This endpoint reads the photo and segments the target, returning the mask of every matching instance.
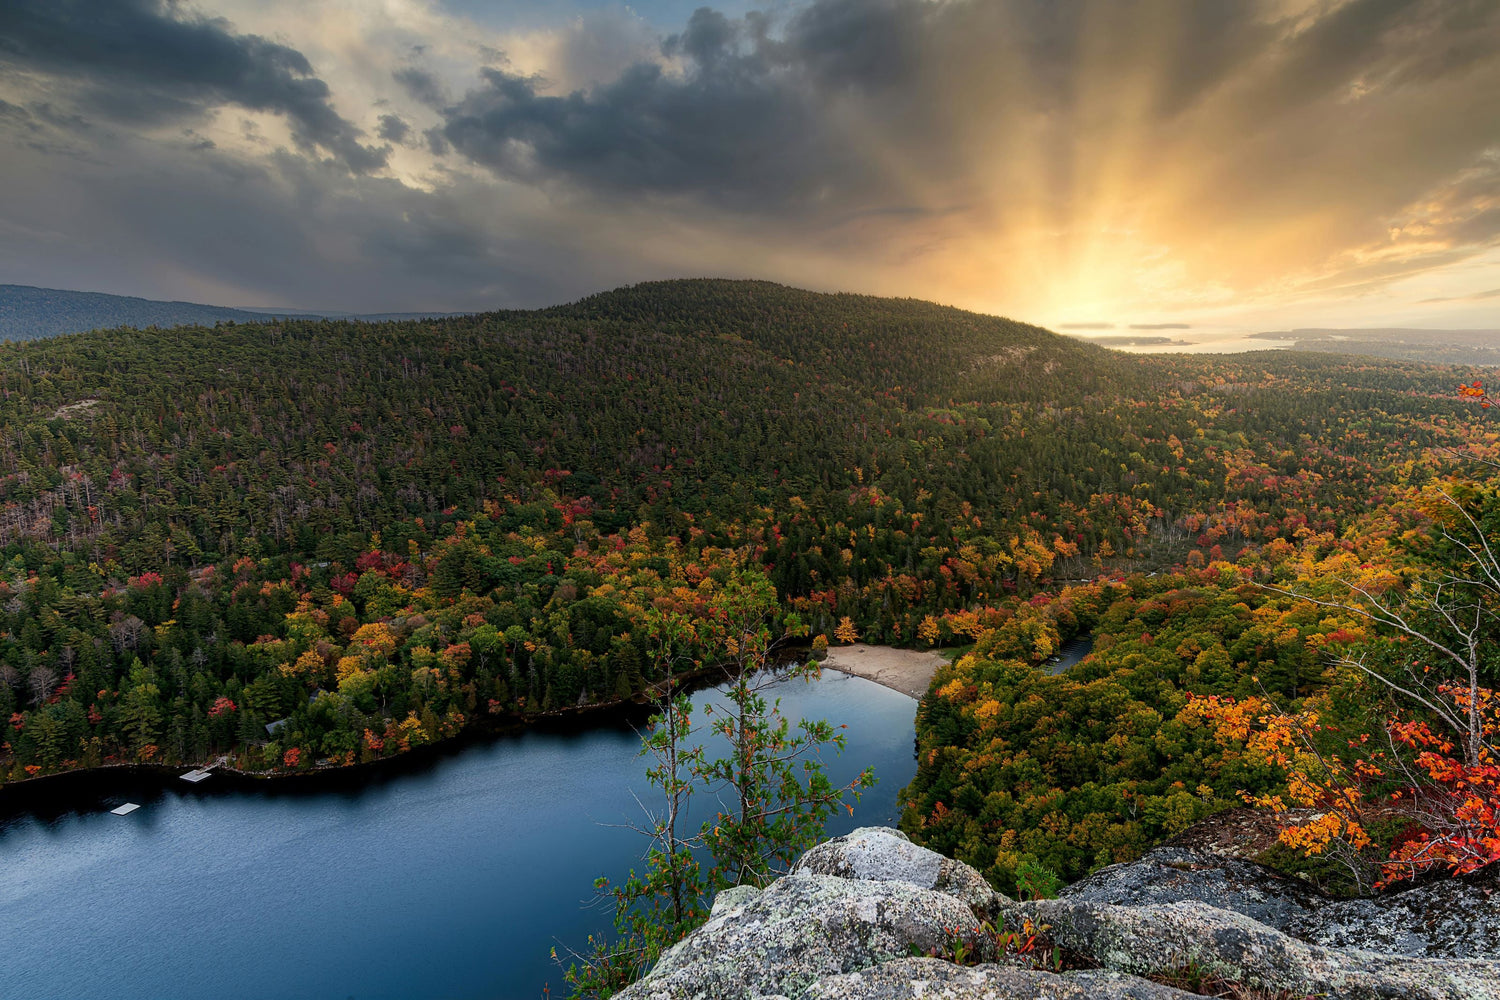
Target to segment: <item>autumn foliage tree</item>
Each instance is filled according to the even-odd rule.
[[[1272,810],[1285,818],[1279,842],[1310,857],[1328,856],[1345,866],[1359,888],[1382,887],[1435,870],[1464,875],[1500,859],[1500,763],[1488,743],[1500,737],[1500,720],[1493,691],[1480,688],[1481,733],[1487,744],[1473,765],[1464,760],[1462,751],[1428,719],[1392,716],[1375,732],[1350,732],[1325,721],[1326,700],[1292,712],[1279,711],[1271,700],[1254,697],[1240,701],[1202,698],[1191,707],[1252,763],[1273,766],[1285,776],[1285,792],[1243,795],[1248,804]],[[1444,687],[1455,708],[1467,713],[1468,691]],[[1382,845],[1378,824],[1395,831]]]
[[[849,616],[844,616],[835,629],[835,638],[845,645],[856,643],[859,638],[858,630]]]
[[[1331,855],[1341,860],[1363,887],[1373,872],[1380,887],[1436,870],[1465,875],[1500,859],[1500,704],[1491,685],[1500,668],[1495,650],[1500,631],[1500,494],[1494,484],[1456,478],[1417,492],[1415,505],[1431,523],[1425,569],[1405,584],[1392,575],[1338,581],[1343,591],[1324,598],[1305,587],[1288,590],[1321,609],[1349,615],[1374,630],[1368,640],[1343,646],[1333,658],[1336,665],[1370,685],[1380,702],[1368,731],[1328,724],[1329,699],[1311,699],[1297,711],[1283,711],[1265,697],[1234,701],[1200,698],[1195,707],[1229,740],[1242,742],[1247,757],[1280,769],[1286,780],[1286,794],[1246,795],[1248,802],[1286,814],[1290,805],[1302,808],[1281,831],[1281,843],[1309,855]],[[1459,387],[1459,395],[1488,409],[1492,402],[1480,380]],[[1396,831],[1382,844],[1372,829],[1377,822]]]

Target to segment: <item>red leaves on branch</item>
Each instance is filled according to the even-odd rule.
[[[1422,786],[1411,790],[1412,807],[1421,827],[1397,843],[1382,871],[1382,884],[1390,884],[1442,866],[1455,875],[1467,874],[1500,859],[1500,764],[1487,749],[1473,765],[1450,756],[1455,748],[1452,741],[1433,733],[1424,722],[1396,722],[1389,729],[1394,741],[1416,751],[1415,765],[1426,779]],[[1500,731],[1493,691],[1478,689],[1478,705],[1487,743],[1493,740]],[[1445,690],[1460,708],[1469,709],[1469,691],[1454,688]]]

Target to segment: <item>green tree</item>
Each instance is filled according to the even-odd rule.
[[[591,941],[591,950],[565,972],[575,996],[607,996],[645,973],[664,950],[704,920],[712,893],[739,884],[764,885],[817,840],[828,817],[849,797],[857,798],[876,781],[870,768],[846,785],[836,786],[826,777],[819,753],[826,746],[844,749],[843,729],[824,721],[799,720],[796,731],[764,692],[784,675],[769,670],[779,609],[774,589],[764,574],[749,572],[732,576],[714,596],[707,616],[696,621],[683,614],[646,613],[646,625],[656,665],[668,678],[689,644],[711,636],[730,674],[727,706],[709,726],[694,728],[691,700],[681,694],[664,699],[643,740],[643,753],[653,759],[646,776],[662,794],[662,811],[649,813],[644,875],[633,870],[624,884],[611,888],[605,878],[595,885],[615,902],[616,942]],[[690,837],[680,833],[689,799],[697,792],[719,792],[724,805]],[[711,759],[701,740],[704,730],[727,741],[727,753]],[[780,622],[783,638],[806,633],[794,615]],[[818,675],[815,663],[792,667],[788,675],[807,679]],[[712,862],[706,875],[699,860],[704,853]]]
[[[716,713],[710,705],[711,730],[728,741],[729,753],[703,762],[697,777],[708,786],[724,793],[728,805],[704,826],[703,840],[714,860],[713,882],[720,888],[740,884],[761,885],[788,869],[797,856],[815,843],[826,821],[850,793],[855,799],[876,780],[869,768],[846,786],[833,786],[823,768],[819,752],[830,744],[840,753],[847,743],[842,729],[824,720],[799,720],[795,729],[780,710],[779,698],[768,701],[764,692],[785,677],[810,681],[820,675],[817,663],[796,664],[783,674],[770,668],[781,640],[802,637],[808,631],[794,614],[786,616],[779,639],[775,632],[779,607],[772,582],[759,572],[745,572],[730,579],[711,601],[710,619],[733,670],[726,694],[729,704]]]
[[[148,670],[137,663],[130,671],[130,688],[123,696],[119,713],[121,728],[129,736],[132,747],[138,751],[144,747],[156,743],[160,737],[163,714],[161,703],[161,694],[154,671]]]

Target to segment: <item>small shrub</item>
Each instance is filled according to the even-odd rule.
[[[1021,860],[1017,867],[1015,877],[1018,895],[1023,901],[1055,898],[1064,884],[1057,874],[1032,857],[1026,857]]]

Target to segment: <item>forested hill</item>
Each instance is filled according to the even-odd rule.
[[[756,281],[693,280],[646,283],[593,296],[579,302],[534,313],[534,322],[582,323],[635,344],[640,330],[686,342],[692,351],[732,359],[738,364],[784,366],[781,380],[796,389],[847,390],[866,398],[902,399],[937,406],[982,390],[999,398],[1040,398],[1094,389],[1119,376],[1115,354],[1023,323],[911,299],[817,293]]]
[[[916,301],[808,293],[762,283],[701,280],[638,285],[549,310],[377,324],[314,320],[84,334],[0,347],[0,715],[13,718],[0,769],[20,774],[118,757],[183,761],[229,750],[246,766],[304,766],[313,759],[366,759],[457,731],[479,714],[527,714],[621,697],[661,676],[640,617],[648,607],[703,613],[704,581],[740,571],[763,572],[817,635],[847,618],[867,640],[911,643],[929,616],[990,604],[1102,568],[1234,553],[1247,546],[1332,531],[1382,496],[1432,446],[1461,440],[1453,371],[1274,353],[1218,359],[1119,355],[1029,326]],[[289,719],[268,749],[264,723]]]
[[[320,319],[324,314],[296,312],[246,310],[178,301],[158,301],[135,297],[17,285],[0,285],[0,340],[21,341],[100,329],[126,327],[172,327],[191,324],[211,325],[226,322],[263,322],[285,314]],[[372,314],[344,317],[372,321],[388,319],[413,318],[435,314]]]
[[[213,558],[250,545],[260,552],[311,552],[332,544],[329,537],[451,508],[476,511],[484,499],[567,480],[561,491],[588,495],[599,510],[595,521],[615,528],[635,520],[644,501],[668,512],[713,513],[738,519],[755,504],[868,480],[905,493],[951,486],[936,470],[974,454],[982,460],[1002,437],[1028,470],[1045,471],[1061,441],[1028,443],[989,425],[1047,401],[1073,407],[1119,379],[1114,355],[1031,327],[919,303],[850,296],[821,296],[750,283],[687,282],[640,286],[555,310],[370,326],[340,321],[136,332],[125,339],[106,332],[0,349],[0,379],[8,394],[0,412],[14,429],[31,428],[36,436],[17,456],[18,434],[5,446],[31,489],[1,497],[18,502],[0,536],[31,535],[60,515],[44,536],[84,530],[59,496],[37,490],[36,471],[66,469],[95,483],[124,478],[153,484],[146,511],[104,505],[98,531],[124,547],[146,543],[136,531],[171,526]],[[961,413],[981,398],[1002,411]],[[125,567],[137,572],[152,562],[140,555]]]

